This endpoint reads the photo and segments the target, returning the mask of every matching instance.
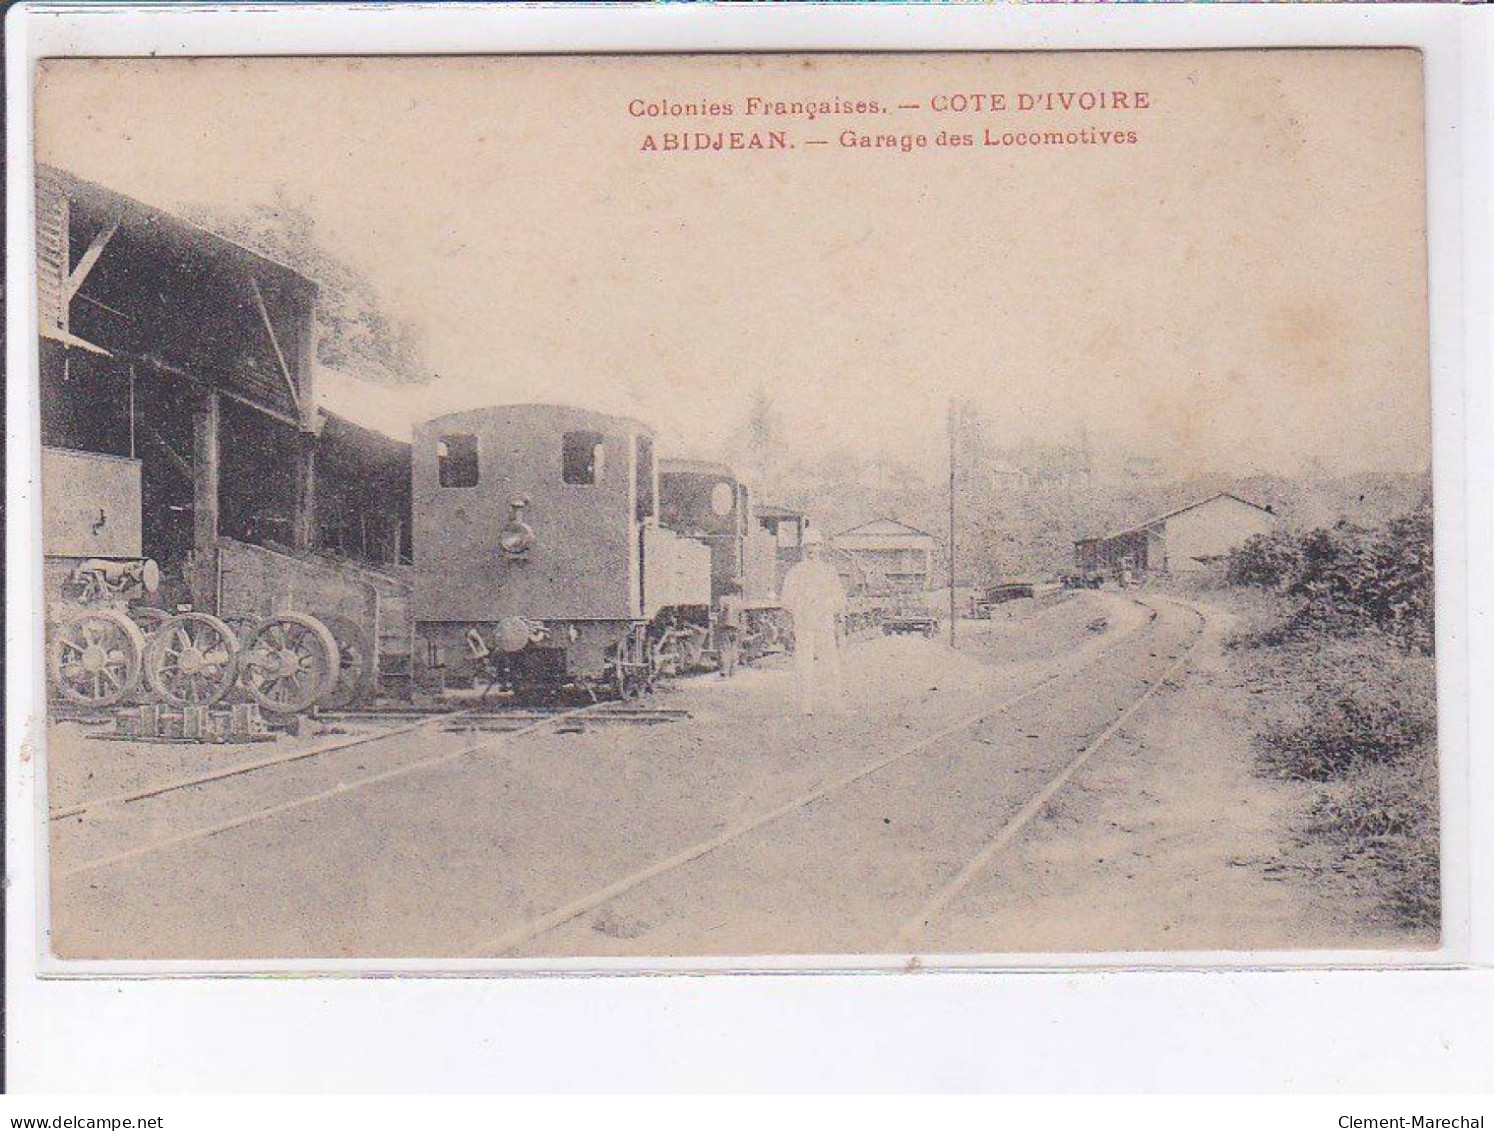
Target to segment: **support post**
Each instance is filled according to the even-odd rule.
[[[314,548],[316,524],[315,509],[315,458],[316,436],[308,432],[299,432],[296,437],[292,526],[292,547],[298,551],[309,551]]]
[[[203,396],[193,411],[193,457],[192,461],[193,497],[193,547],[198,554],[205,554],[216,546],[219,523],[219,399],[216,393],[209,392]]]
[[[191,474],[193,490],[193,546],[187,578],[193,607],[199,611],[217,612],[217,539],[218,535],[220,470],[219,459],[219,399],[216,393],[207,392],[194,407],[192,414],[192,449]]]

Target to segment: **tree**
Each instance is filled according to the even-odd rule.
[[[418,383],[426,380],[418,335],[411,324],[393,319],[384,309],[373,286],[359,271],[321,244],[317,237],[315,218],[305,206],[293,202],[281,188],[271,204],[257,204],[241,214],[204,208],[186,209],[186,216],[198,225],[287,266],[317,282],[317,363],[363,379],[387,385]]]

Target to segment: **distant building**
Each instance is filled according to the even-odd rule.
[[[1102,571],[1125,568],[1138,572],[1184,573],[1201,570],[1228,555],[1251,537],[1272,530],[1279,518],[1273,511],[1228,493],[1221,493],[1129,528],[1099,537],[1083,539],[1075,542],[1075,565],[1082,571]]]
[[[921,592],[929,588],[936,540],[931,534],[893,519],[879,519],[859,525],[836,535],[830,540],[837,568],[849,575],[860,575],[893,591],[904,592]]]

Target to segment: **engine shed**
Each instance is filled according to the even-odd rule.
[[[50,167],[38,171],[36,210],[39,296],[41,438],[44,447],[73,453],[69,466],[93,461],[137,479],[141,554],[157,560],[171,598],[214,609],[217,581],[210,560],[221,536],[309,550],[315,538],[315,454],[317,422],[313,386],[316,284],[289,268],[156,208]],[[49,502],[72,490],[66,481],[42,485]],[[129,521],[106,514],[101,526]]]
[[[56,168],[40,168],[36,196],[41,436],[43,448],[44,568],[50,603],[81,562],[151,560],[159,570],[159,591],[139,602],[171,612],[186,606],[243,625],[285,613],[309,614],[327,623],[355,679],[347,694],[371,695],[375,679],[391,670],[408,679],[411,536],[410,447],[318,404],[316,282],[295,270],[167,212]]]

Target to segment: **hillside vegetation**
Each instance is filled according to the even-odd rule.
[[[1267,597],[1253,625],[1234,640],[1236,654],[1265,706],[1255,738],[1260,773],[1314,785],[1299,828],[1302,866],[1332,873],[1373,895],[1386,920],[1422,932],[1436,932],[1440,917],[1440,873],[1434,636],[1432,515],[1429,497],[1413,509],[1378,526],[1363,527],[1344,522],[1306,532],[1281,532],[1252,539],[1230,556],[1227,583]]]
[[[1072,568],[1074,540],[1127,528],[1226,490],[1274,511],[1292,528],[1327,527],[1340,518],[1368,529],[1414,508],[1426,482],[1423,476],[1408,474],[1331,475],[1315,470],[1298,477],[1169,474],[1152,459],[1109,452],[1091,452],[1081,436],[1069,445],[1000,446],[989,438],[990,430],[977,407],[962,406],[956,424],[957,559],[960,584],[983,584],[1005,579],[1054,577]],[[757,486],[758,498],[805,510],[830,534],[874,518],[896,518],[934,535],[940,548],[934,585],[947,584],[948,474],[861,453],[829,432],[809,438],[788,436],[767,393],[759,388],[724,454]],[[917,425],[943,433],[947,421],[933,418]]]

